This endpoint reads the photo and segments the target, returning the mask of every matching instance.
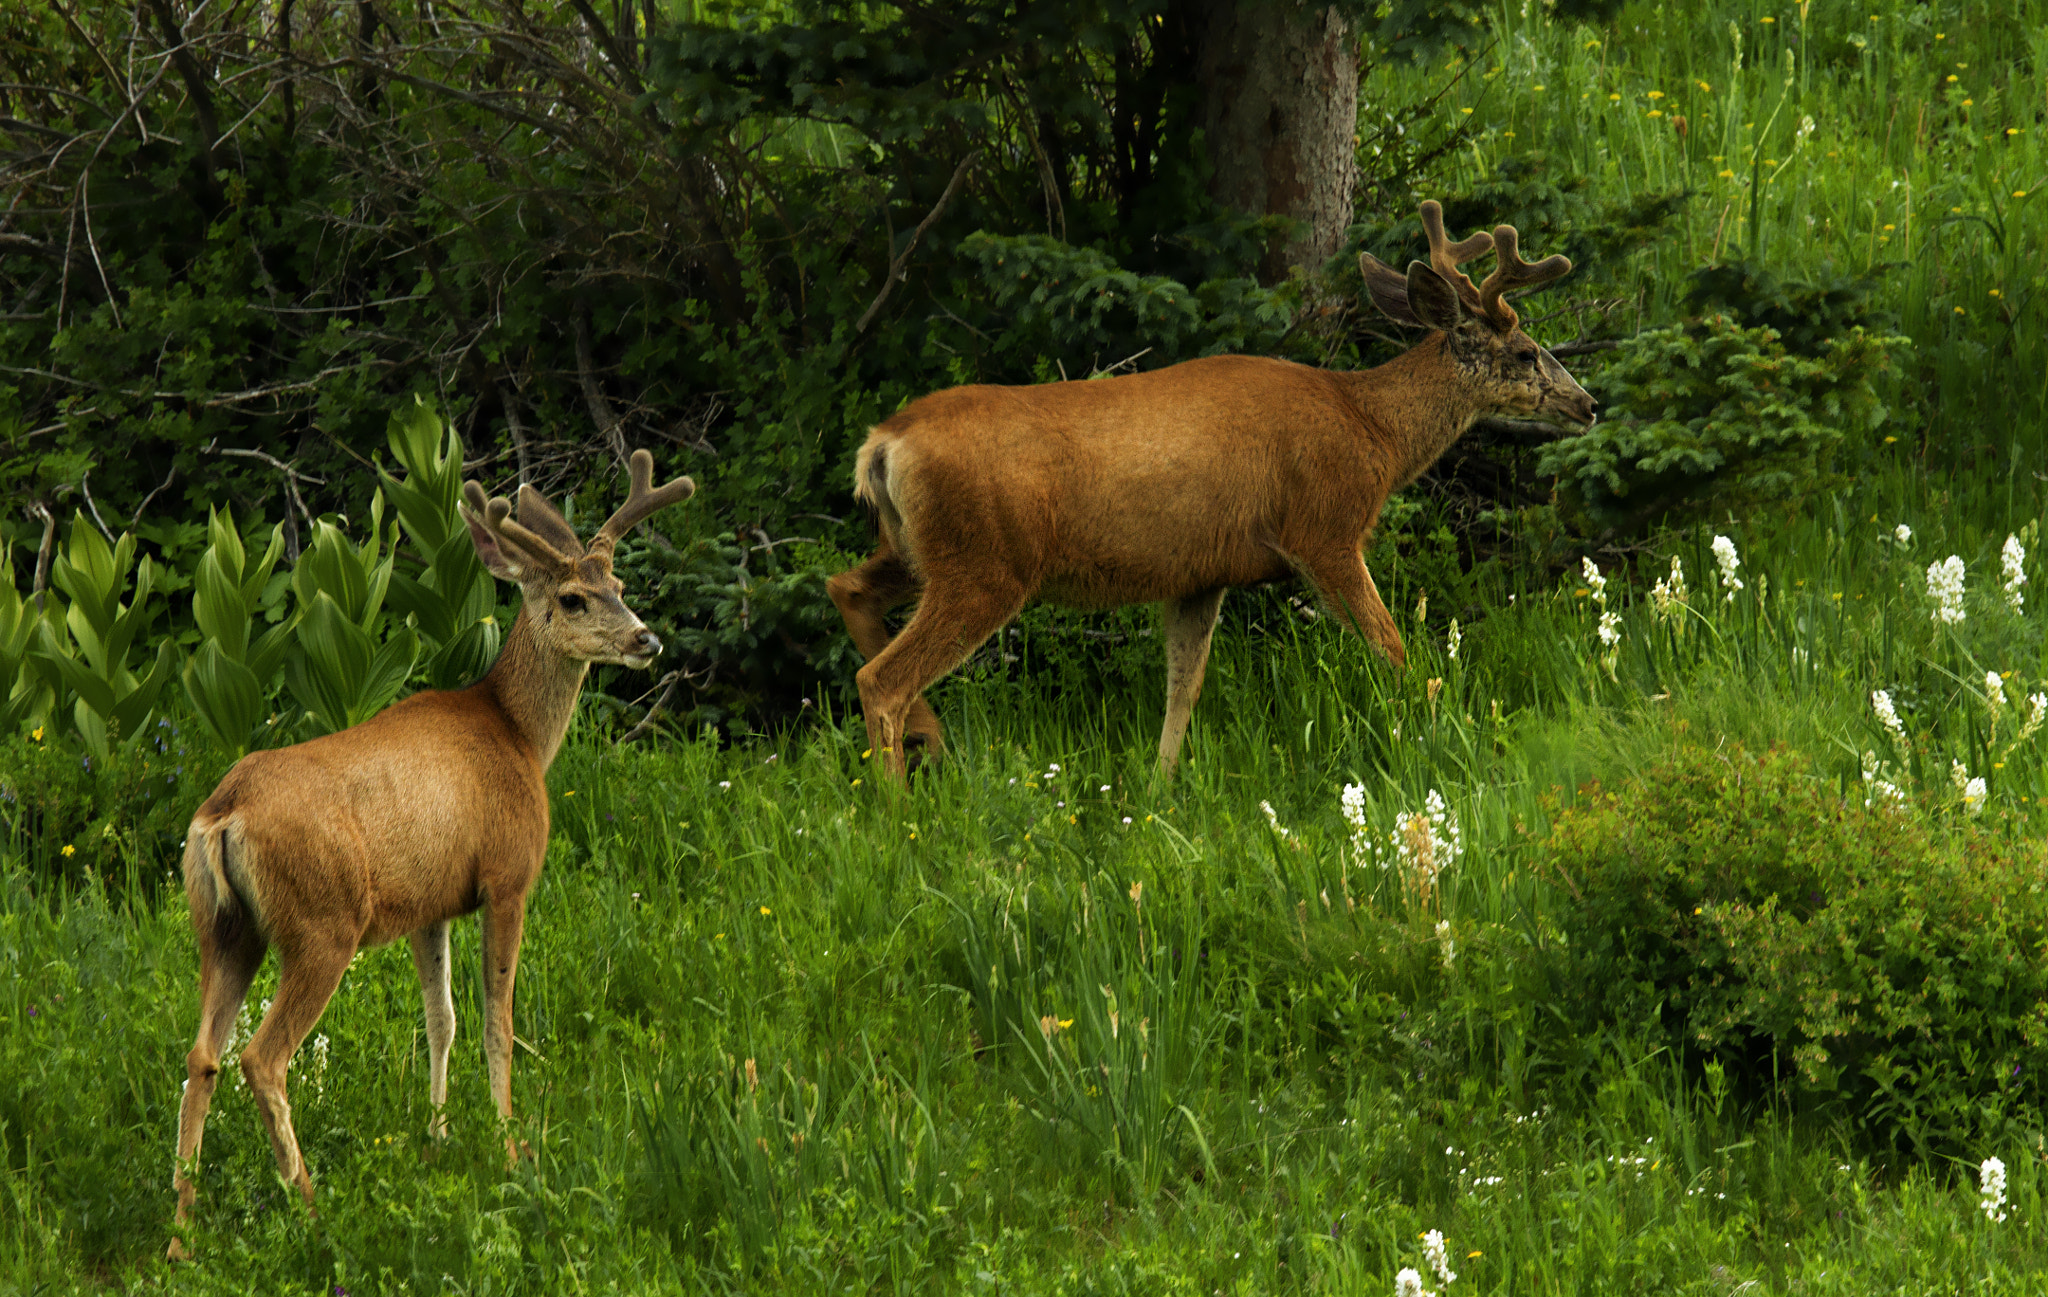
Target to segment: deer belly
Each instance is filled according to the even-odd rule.
[[[1112,525],[1063,529],[1054,560],[1039,587],[1038,597],[1045,601],[1082,608],[1102,608],[1173,599],[1216,588],[1246,585],[1287,576],[1289,569],[1275,548],[1257,538],[1253,529],[1230,517],[1228,509],[1167,500],[1133,501],[1117,512]]]

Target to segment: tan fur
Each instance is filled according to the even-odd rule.
[[[190,822],[184,856],[188,901],[200,951],[202,1015],[181,1107],[174,1179],[179,1225],[190,1220],[204,1122],[237,1012],[268,949],[279,954],[279,986],[240,1063],[273,1144],[280,1172],[311,1202],[312,1184],[297,1145],[285,1091],[288,1061],[316,1022],[357,950],[411,935],[428,1027],[434,1130],[442,1132],[447,1060],[454,1029],[447,956],[448,920],[484,910],[485,1035],[492,1093],[502,1117],[511,1117],[512,994],[528,893],[541,869],[550,829],[545,773],[563,739],[591,661],[648,665],[661,645],[622,601],[609,565],[612,543],[641,518],[694,489],[687,478],[650,491],[651,458],[635,454],[633,493],[585,551],[558,513],[535,493],[523,489],[516,523],[507,500],[486,501],[474,482],[465,487],[472,538],[487,569],[522,586],[522,608],[497,661],[481,681],[464,690],[415,694],[351,729],[282,749],[251,753],[236,764]],[[174,1238],[171,1256],[187,1254]]]
[[[894,773],[942,749],[942,728],[921,693],[1035,599],[1089,609],[1159,601],[1168,609],[1169,695],[1159,763],[1171,771],[1202,677],[1222,590],[1301,574],[1337,614],[1400,665],[1406,651],[1360,557],[1387,496],[1416,479],[1482,415],[1538,415],[1586,425],[1595,404],[1560,365],[1525,336],[1498,294],[1561,275],[1570,265],[1558,256],[1479,287],[1416,261],[1405,277],[1367,258],[1373,299],[1399,320],[1444,323],[1404,355],[1372,370],[1345,374],[1254,356],[1213,357],[1127,377],[1023,387],[963,386],[920,398],[873,430],[856,459],[855,494],[877,510],[880,540],[873,557],[830,581],[829,590],[866,662],[857,677],[872,748]],[[1430,230],[1440,266],[1494,247],[1494,235],[1443,247],[1440,215]],[[888,609],[915,599],[919,606],[908,627],[892,639],[883,620]]]

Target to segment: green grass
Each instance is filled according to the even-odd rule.
[[[1435,542],[1385,543],[1371,560],[1411,647],[1406,674],[1272,594],[1233,595],[1178,781],[1151,775],[1164,672],[1143,614],[1104,623],[1130,638],[1074,645],[1048,617],[936,693],[954,753],[905,793],[875,783],[855,719],[828,716],[783,736],[617,750],[583,729],[554,769],[556,839],[532,907],[519,987],[514,1097],[534,1158],[508,1170],[483,1083],[475,925],[460,925],[450,1140],[429,1142],[418,993],[402,946],[362,954],[293,1071],[295,1118],[321,1197],[313,1219],[278,1182],[253,1107],[230,1071],[208,1124],[194,1265],[164,1265],[175,1104],[196,1007],[195,953],[167,859],[128,824],[71,843],[16,842],[0,876],[0,1292],[160,1286],[185,1291],[1388,1292],[1430,1228],[1447,1234],[1461,1293],[2040,1291],[2047,1268],[2039,1141],[1922,1162],[1862,1144],[1844,1123],[1669,1055],[1630,1030],[1560,1041],[1541,996],[1514,982],[1515,951],[1549,939],[1570,900],[1532,867],[1547,818],[1586,781],[1625,779],[1680,742],[1798,747],[1853,797],[1869,750],[1936,815],[1964,818],[1950,763],[1987,778],[1992,808],[2036,832],[2048,790],[2048,732],[2015,744],[2029,694],[2048,687],[2040,536],[2030,532],[2026,612],[2000,595],[1999,546],[2042,516],[2043,342],[2042,6],[1861,7],[1632,6],[1609,31],[1500,10],[1495,50],[1462,104],[1487,120],[1466,181],[1512,150],[1542,147],[1619,195],[1643,186],[1699,189],[1683,231],[1652,253],[1661,283],[1739,243],[1790,275],[1896,263],[1879,295],[1914,340],[1928,421],[1874,438],[1848,489],[1664,537],[1607,588],[1625,637],[1607,671],[1585,582],[1539,576],[1545,537],[1507,533],[1501,557],[1469,569]],[[1348,865],[1347,782],[1380,835],[1437,789],[1457,812],[1465,849],[1427,913],[1408,906],[1392,873]],[[1951,553],[1967,562],[1967,620],[1936,623],[1924,572]],[[1996,1155],[2011,1168],[2011,1219],[1994,1224],[1976,1209],[1976,1159]],[[1677,555],[1692,593],[1688,612],[1660,620],[1646,593]],[[1708,544],[1718,532],[1738,544],[1745,587],[1724,603]],[[1871,711],[1875,688],[1895,698],[1911,743],[1896,745]],[[194,805],[220,771],[195,760],[178,793]],[[101,876],[56,887],[72,844]],[[1787,32],[1816,54],[1782,71]],[[1988,701],[1984,672],[2003,673],[2006,708]]]

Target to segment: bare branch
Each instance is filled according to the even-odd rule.
[[[910,257],[925,233],[940,217],[958,192],[971,166],[978,157],[978,152],[970,151],[960,162],[938,201],[920,224],[915,228],[901,253],[897,255],[889,268],[882,289],[854,326],[856,333],[862,333],[889,297],[896,283],[905,278],[904,272]]]

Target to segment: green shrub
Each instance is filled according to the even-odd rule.
[[[1910,346],[1908,339],[1855,329],[1827,340],[1817,355],[1800,355],[1787,349],[1776,330],[1714,315],[1692,324],[1645,331],[1628,341],[1594,385],[1610,413],[1585,433],[1550,444],[1539,461],[1539,472],[1559,475],[1561,504],[1583,529],[1631,532],[1687,505],[1789,498],[1823,485],[1833,468],[1832,455],[1848,435],[1878,427],[1888,413],[1876,383],[1890,368],[1892,351]]]
[[[2037,1129],[2042,1115],[2038,1077],[2048,1064],[2048,900],[2041,887],[2048,854],[2034,837],[1995,823],[1864,806],[1860,789],[1846,793],[1796,752],[1686,747],[1616,789],[1596,786],[1557,819],[1541,850],[1543,868],[1575,897],[1564,922],[1567,1014],[1626,1027],[1661,1027],[1677,1046],[1737,1070],[1752,1087],[1778,1086],[1803,1103],[1830,1108],[1880,1143],[1908,1143],[1921,1152],[1955,1149],[1974,1136]]]

